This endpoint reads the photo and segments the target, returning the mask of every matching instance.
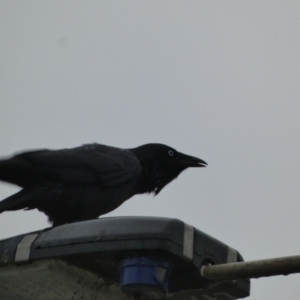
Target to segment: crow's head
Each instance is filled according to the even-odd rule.
[[[156,196],[165,186],[173,180],[184,170],[190,167],[204,167],[208,164],[201,159],[178,152],[174,148],[161,144],[148,144],[129,150],[134,153],[140,162],[144,170],[143,175],[139,183],[141,189],[140,193],[150,192],[148,193],[154,192]]]

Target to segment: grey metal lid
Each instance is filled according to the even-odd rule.
[[[209,288],[210,284],[202,278],[199,271],[203,264],[218,264],[239,261],[243,260],[239,253],[232,248],[199,230],[177,219],[154,217],[116,217],[114,218],[103,218],[90,221],[68,224],[23,235],[0,241],[0,267],[10,264],[26,263],[43,260],[58,259],[80,268],[105,277],[117,282],[119,274],[119,261],[125,257],[145,255],[167,259],[173,266],[170,288],[171,292],[177,293],[186,290]],[[249,295],[250,284],[248,280],[239,280],[232,286],[226,287],[243,297]]]

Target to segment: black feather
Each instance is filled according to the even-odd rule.
[[[160,144],[149,144],[131,149],[124,149],[97,144],[90,144],[72,149],[54,150],[41,150],[22,153],[8,159],[0,161],[0,180],[13,183],[24,189],[0,202],[0,212],[23,209],[37,209],[45,213],[54,226],[79,221],[94,219],[101,215],[112,211],[134,195],[144,193],[153,193],[157,194],[170,182],[174,179],[185,169],[189,167],[203,167],[207,164],[203,160],[180,153],[168,146]]]

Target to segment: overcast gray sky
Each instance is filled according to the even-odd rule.
[[[300,119],[300,58],[300,1],[175,1],[24,1],[0,0],[0,156],[7,156],[22,150],[41,148],[55,149],[78,146],[84,143],[96,142],[121,147],[133,147],[150,142],[165,143],[181,151],[204,159],[210,165],[205,169],[190,169],[182,174],[156,197],[143,195],[132,198],[108,216],[136,215],[175,217],[186,222],[237,249],[248,260],[300,254],[299,225]],[[299,274],[264,279],[252,280],[251,300],[281,299],[300,300]],[[0,239],[48,227],[47,218],[38,211],[5,213],[0,216]],[[0,200],[19,190],[14,186],[0,182]]]

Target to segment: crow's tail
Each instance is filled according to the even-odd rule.
[[[36,200],[38,195],[46,189],[44,188],[25,188],[13,195],[5,199],[0,202],[0,213],[4,212],[5,211],[12,211],[17,210],[24,209],[28,210],[36,208]]]

